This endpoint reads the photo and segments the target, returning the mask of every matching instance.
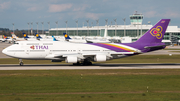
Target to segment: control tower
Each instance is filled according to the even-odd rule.
[[[131,25],[141,25],[143,20],[143,15],[142,14],[138,14],[136,10],[136,13],[132,15],[130,15],[130,19]]]

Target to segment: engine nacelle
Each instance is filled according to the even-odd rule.
[[[107,59],[106,55],[97,55],[94,57],[94,61],[98,62],[102,62],[107,60]]]
[[[68,56],[65,60],[66,63],[77,63],[77,57],[73,56]]]

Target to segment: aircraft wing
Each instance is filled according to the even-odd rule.
[[[135,52],[109,52],[109,53],[106,53],[106,55],[124,55],[124,54],[134,54]],[[83,56],[94,56],[98,54],[102,54],[102,53],[82,53]],[[103,54],[104,54],[104,53]]]
[[[136,52],[108,52],[106,53],[97,52],[93,53],[76,53],[62,54],[52,54],[45,57],[49,59],[61,58],[65,58],[69,56],[72,56],[77,57],[81,59],[84,59],[88,57],[92,57],[98,55],[103,55],[111,57],[111,55],[128,55],[138,53]]]

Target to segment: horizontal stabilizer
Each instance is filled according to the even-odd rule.
[[[146,49],[157,48],[163,47],[168,45],[160,45],[158,46],[147,46],[143,47]]]
[[[94,42],[90,41],[86,40],[87,43],[92,43]]]

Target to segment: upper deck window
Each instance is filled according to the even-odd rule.
[[[53,43],[43,43],[43,45],[53,45]]]
[[[27,43],[27,45],[39,45],[39,43]]]

